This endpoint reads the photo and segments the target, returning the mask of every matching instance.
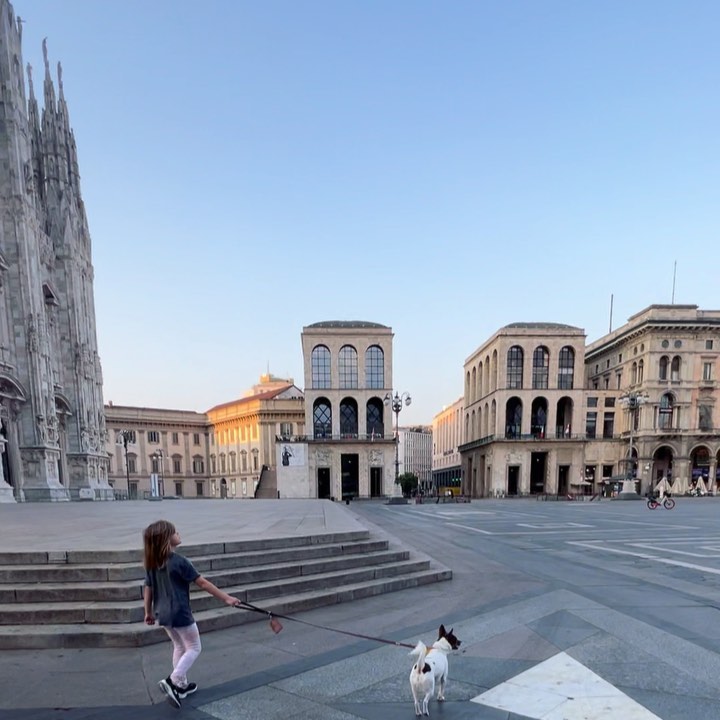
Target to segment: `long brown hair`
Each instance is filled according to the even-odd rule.
[[[143,533],[144,547],[144,566],[146,570],[152,570],[157,569],[163,566],[171,553],[172,549],[170,543],[171,536],[176,533],[176,529],[174,525],[168,521],[164,520],[160,520],[153,523],[146,528]]]

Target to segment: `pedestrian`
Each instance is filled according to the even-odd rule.
[[[201,652],[201,643],[198,628],[191,611],[189,591],[191,582],[231,607],[241,601],[226,593],[198,573],[190,561],[175,552],[182,540],[173,523],[160,519],[148,526],[143,532],[145,577],[144,596],[145,624],[154,625],[156,621],[165,629],[173,644],[173,672],[158,683],[170,703],[179,708],[183,699],[197,690],[197,683],[188,683],[187,673]]]

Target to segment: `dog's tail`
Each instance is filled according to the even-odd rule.
[[[418,672],[421,672],[423,668],[425,663],[425,659],[428,651],[426,645],[422,641],[418,641],[418,642],[414,649],[410,651],[409,655],[417,655],[418,659],[415,665]]]

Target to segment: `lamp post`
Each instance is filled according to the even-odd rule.
[[[411,404],[411,396],[407,391],[401,394],[396,391],[393,396],[391,392],[387,393],[384,399],[384,404],[391,407],[395,415],[395,483],[397,483],[399,476],[399,414],[403,407],[403,403],[408,406]]]
[[[159,495],[161,498],[164,497],[164,449],[157,449],[152,456],[158,462],[159,466],[160,475],[159,488]]]
[[[629,449],[628,464],[626,469],[622,492],[630,492],[630,488],[626,485],[632,479],[635,462],[633,456],[633,439],[634,427],[637,420],[637,414],[641,405],[645,403],[648,399],[648,394],[636,391],[630,391],[619,398],[620,403],[629,410]],[[633,487],[633,493],[635,492]]]
[[[124,447],[126,471],[127,493],[128,499],[130,499],[130,480],[129,471],[128,448],[128,444],[133,441],[135,433],[131,430],[122,429],[118,432],[118,436],[119,443]]]

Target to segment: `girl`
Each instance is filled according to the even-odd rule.
[[[189,585],[193,583],[228,605],[233,606],[241,602],[236,598],[228,595],[198,573],[189,560],[175,553],[175,548],[180,545],[181,539],[172,523],[162,520],[150,524],[143,532],[145,573],[144,600],[145,623],[152,626],[156,621],[165,628],[173,644],[173,671],[166,679],[159,681],[159,687],[167,696],[169,702],[179,708],[183,699],[197,690],[197,684],[187,682],[187,673],[202,650],[198,628],[191,611],[189,596]]]

